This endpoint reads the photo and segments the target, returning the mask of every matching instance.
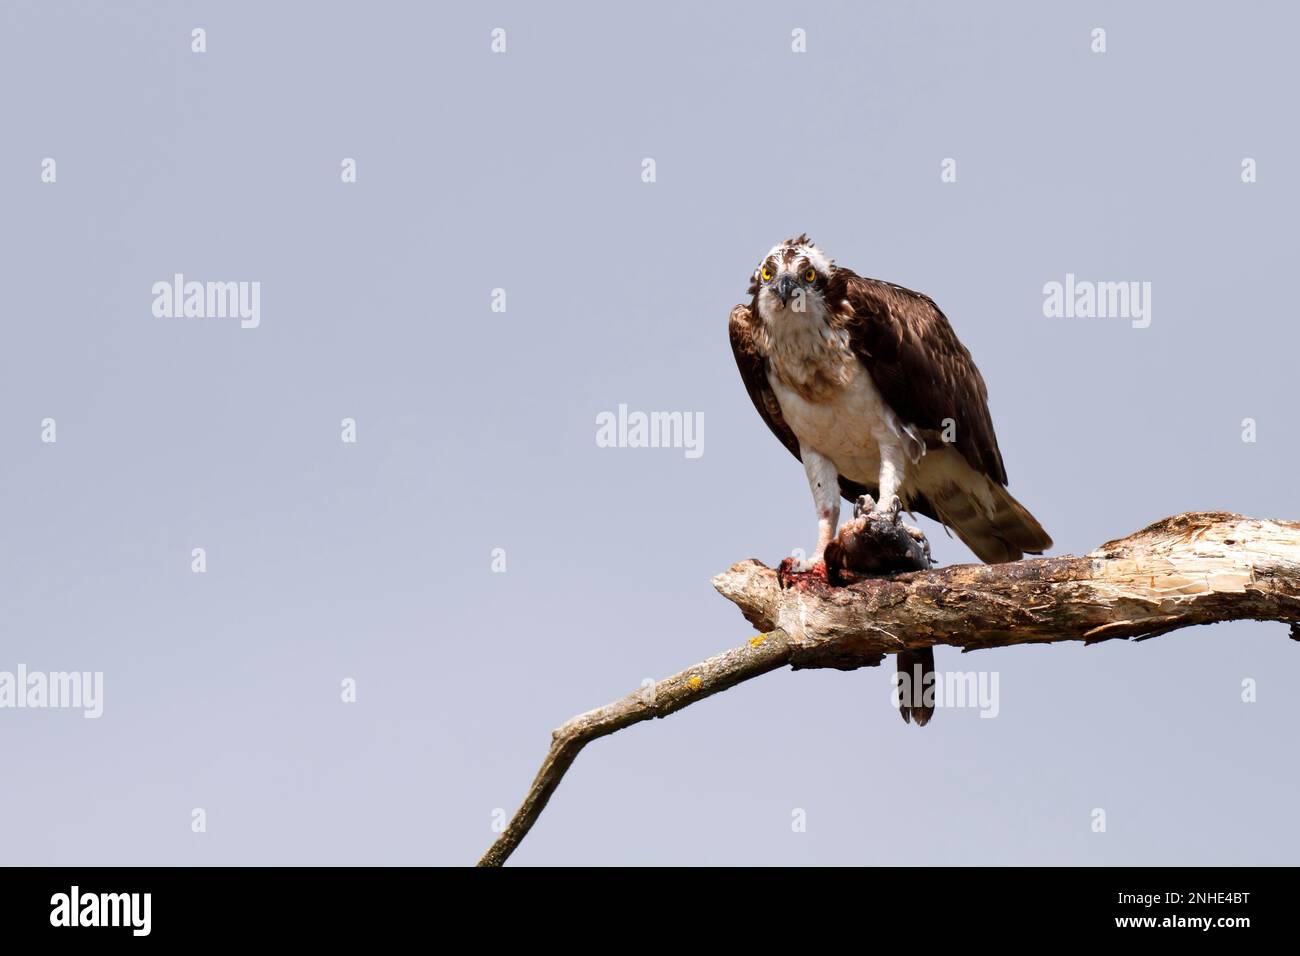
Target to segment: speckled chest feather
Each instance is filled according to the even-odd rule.
[[[806,309],[800,313],[788,308],[781,311],[774,321],[760,321],[757,337],[759,346],[768,359],[770,371],[785,385],[806,401],[816,403],[831,402],[837,393],[851,383],[860,369],[860,364],[850,348],[847,331],[825,308],[820,300],[810,298]]]
[[[803,448],[818,452],[833,461],[839,473],[871,488],[876,482],[883,455],[901,463],[903,456],[902,434],[893,412],[882,399],[868,372],[851,348],[843,320],[827,314],[819,300],[811,300],[808,312],[776,312],[775,321],[763,323],[757,339],[768,360],[768,379],[783,416]]]

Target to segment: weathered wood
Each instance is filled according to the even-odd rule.
[[[1173,516],[1081,557],[1049,557],[997,565],[964,565],[863,580],[838,588],[816,573],[782,576],[752,558],[715,577],[713,583],[762,634],[742,645],[604,707],[573,718],[553,733],[552,746],[521,807],[478,865],[503,865],[536,820],[576,755],[588,742],[638,722],[667,715],[739,683],[782,666],[851,669],[878,664],[886,654],[944,644],[970,650],[1027,643],[1075,640],[1090,644],[1118,638],[1146,638],[1190,625],[1242,619],[1289,622],[1291,637],[1300,639],[1300,522],[1259,520],[1219,511]],[[867,521],[888,539],[894,531]]]
[[[962,565],[868,580],[837,589],[812,574],[793,576],[785,589],[774,572],[755,560],[743,561],[715,578],[713,584],[760,630],[784,629],[793,641],[792,666],[849,668],[877,664],[880,654],[943,643],[969,650],[1026,643],[1080,640],[1090,644],[1114,638],[1147,638],[1189,625],[1241,619],[1300,622],[1300,524],[1287,521],[1264,521],[1221,512],[1184,514],[1166,519],[1121,540],[1109,542],[1086,556],[1047,557],[998,565]]]

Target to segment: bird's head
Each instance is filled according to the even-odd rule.
[[[774,316],[784,311],[807,312],[812,305],[824,305],[825,286],[834,270],[834,263],[803,234],[778,244],[770,250],[753,274],[749,291],[753,296],[760,316]]]

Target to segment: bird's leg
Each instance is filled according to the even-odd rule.
[[[823,561],[826,547],[834,537],[838,522],[840,506],[839,501],[838,469],[830,459],[802,445],[800,450],[817,512],[818,522],[818,538],[816,547],[812,555],[805,559],[792,562],[791,570],[797,573],[809,571],[817,564]]]
[[[878,514],[893,510],[895,514],[902,505],[897,496],[903,482],[905,457],[901,445],[881,442],[879,447],[881,460],[879,473],[878,494],[874,509]]]
[[[914,540],[922,545],[927,568],[933,564],[928,540],[922,531],[901,521],[902,502],[897,493],[901,487],[904,475],[904,456],[902,446],[888,447],[881,444],[881,465],[879,475],[879,496],[872,509],[874,513],[887,515],[893,523],[897,524]],[[871,507],[869,496],[863,496],[858,503],[859,508]]]

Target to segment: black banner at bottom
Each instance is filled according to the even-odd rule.
[[[930,944],[945,939],[1039,940],[1054,937],[1185,941],[1195,936],[1230,944],[1257,930],[1278,932],[1289,925],[1294,870],[1177,868],[1103,869],[934,869],[507,869],[499,871],[429,868],[13,868],[0,871],[0,919],[7,941],[34,939],[94,944],[151,939],[205,943],[280,939],[332,943],[401,940],[421,930],[460,928],[489,935],[495,943],[512,933],[541,942],[556,931],[624,934],[682,932],[684,943],[721,935],[733,940],[770,932],[776,920],[798,931],[867,923],[871,932],[908,932]]]

